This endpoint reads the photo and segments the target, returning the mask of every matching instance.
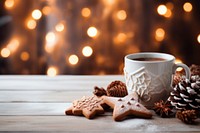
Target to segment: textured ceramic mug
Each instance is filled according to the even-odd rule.
[[[155,102],[156,102],[162,99],[162,100],[166,100],[168,97],[172,87],[171,88],[172,82],[172,76],[178,67],[182,67],[185,70],[186,76],[189,80],[190,74],[190,70],[187,65],[181,63],[177,64],[175,64],[175,57],[169,54],[162,53],[146,52],[142,52],[144,53],[140,53],[130,54],[125,56],[124,71],[125,79],[127,87],[129,91],[129,93],[134,90],[138,94],[140,98],[140,102],[148,108],[152,108]],[[159,58],[163,60],[149,61],[142,61],[137,59],[141,58]]]

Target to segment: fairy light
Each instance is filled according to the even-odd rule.
[[[82,16],[88,18],[86,17],[90,17],[91,13],[91,10],[88,8],[83,8],[81,11]]]
[[[183,63],[181,59],[177,58],[175,61],[175,64],[182,63]],[[179,67],[175,70],[178,71],[182,71],[184,69],[181,67]]]
[[[87,31],[88,36],[91,37],[96,37],[97,36],[98,30],[94,27],[89,27]]]
[[[125,20],[127,16],[127,15],[125,10],[121,10],[117,12],[117,18],[120,20]]]
[[[124,33],[121,33],[117,34],[117,35],[114,39],[114,43],[117,44],[122,44],[126,41],[127,37],[128,36]]]
[[[29,20],[28,20],[26,25],[28,29],[32,30],[36,28],[37,24],[35,20],[31,19]]]
[[[5,58],[9,57],[11,53],[9,49],[7,48],[3,48],[1,51],[1,56]]]
[[[39,20],[42,16],[42,14],[40,10],[37,9],[33,10],[32,15],[32,16],[35,20]]]
[[[7,47],[11,52],[15,52],[19,46],[19,40],[17,39],[12,39],[7,45]]]
[[[158,41],[162,41],[164,38],[165,37],[165,33],[164,29],[160,28],[158,28],[157,30],[156,28],[155,35],[155,39]]]
[[[159,5],[157,9],[158,14],[161,15],[165,15],[167,11],[167,7],[164,5]]]
[[[65,28],[63,23],[58,23],[55,27],[56,31],[61,32],[65,29],[63,28]]]
[[[167,18],[168,18],[172,16],[172,11],[169,9],[167,9],[167,12],[163,15]]]
[[[47,76],[53,77],[57,75],[58,71],[57,73],[57,68],[55,67],[49,67],[47,71]]]
[[[51,10],[51,7],[47,6],[46,6],[42,8],[42,12],[45,16],[46,15],[50,14]]]
[[[46,39],[45,51],[49,53],[51,53],[53,50],[56,43],[56,36],[54,32],[48,32],[46,35],[45,39]]]
[[[184,11],[187,12],[191,12],[193,7],[192,8],[192,4],[188,2],[186,2],[183,6]]]
[[[4,4],[5,8],[9,9],[13,8],[13,7],[15,3],[15,1],[13,0],[6,0]]]
[[[79,59],[77,55],[70,55],[68,59],[69,63],[72,65],[76,65],[78,63]]]
[[[200,33],[197,37],[197,40],[199,44],[200,42]]]
[[[82,54],[86,57],[88,57],[92,55],[93,51],[93,49],[89,46],[85,46],[82,50]]]
[[[25,51],[21,53],[20,56],[21,60],[23,61],[27,61],[28,60],[30,56],[28,52]]]

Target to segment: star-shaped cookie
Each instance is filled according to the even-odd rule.
[[[150,118],[152,117],[152,113],[146,108],[141,104],[138,101],[138,95],[134,92],[122,98],[118,98],[114,97],[103,96],[104,102],[112,108],[113,108],[113,119],[116,121],[120,121],[127,117],[127,116],[131,115],[140,117],[145,118]]]
[[[84,115],[86,118],[90,119],[94,118],[94,116],[98,114],[102,114],[104,113],[104,109],[102,108],[105,106],[105,102],[104,104],[103,99],[96,96],[91,96],[85,97],[84,95],[81,99],[73,101],[73,105],[66,110],[65,113],[67,115]]]

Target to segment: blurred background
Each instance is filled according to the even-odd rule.
[[[200,0],[158,0],[154,1],[146,0],[60,0],[0,0],[0,74],[43,74],[53,76],[60,74],[79,74],[83,75],[87,74],[91,75],[118,74],[123,74],[123,59],[126,54],[149,51],[163,52],[173,54],[176,58],[176,62],[183,62],[189,66],[192,64],[200,64]]]

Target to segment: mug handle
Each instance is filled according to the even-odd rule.
[[[189,67],[187,65],[180,63],[176,63],[178,64],[174,64],[173,69],[174,74],[176,70],[178,67],[182,67],[185,71],[187,80],[188,79],[190,79],[191,73]]]

